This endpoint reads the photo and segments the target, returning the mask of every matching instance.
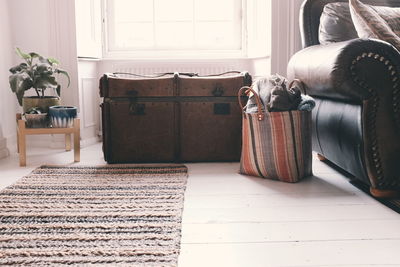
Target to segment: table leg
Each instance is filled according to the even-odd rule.
[[[74,125],[73,123],[74,131],[74,160],[75,162],[79,162],[80,160],[80,121],[77,117],[75,120],[74,118]]]
[[[20,149],[19,138],[20,138],[19,135],[20,137],[19,130],[17,130],[17,131],[17,153],[20,153]]]
[[[20,152],[19,145],[19,128],[17,128],[17,150],[18,154]],[[16,116],[17,127],[19,127],[18,121],[22,119],[22,117],[21,113],[17,113]]]
[[[19,131],[18,136],[18,140],[19,154],[20,166],[26,166],[26,146],[25,127],[25,121],[19,119],[18,124]]]
[[[65,147],[66,151],[70,151],[71,149],[71,134],[67,133],[69,134],[65,134]]]

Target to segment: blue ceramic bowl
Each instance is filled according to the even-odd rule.
[[[77,116],[77,107],[71,106],[52,106],[50,107],[49,108],[49,116],[51,121],[52,127],[59,128],[63,128],[72,127],[73,125],[73,121]]]

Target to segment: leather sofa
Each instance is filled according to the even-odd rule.
[[[312,132],[313,150],[318,153],[320,159],[327,159],[356,178],[369,186],[372,194],[377,197],[398,197],[400,192],[400,52],[391,45],[384,41],[373,39],[362,39],[356,38],[339,42],[321,45],[318,38],[320,18],[325,4],[333,2],[349,2],[346,0],[305,0],[302,5],[300,12],[300,27],[303,49],[295,54],[290,60],[288,67],[288,78],[303,80],[307,93],[315,98],[317,104],[313,112],[313,127]],[[388,6],[400,6],[400,0],[362,0],[365,4]]]

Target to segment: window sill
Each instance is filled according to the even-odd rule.
[[[82,57],[78,56],[78,61],[82,61],[80,62],[84,61],[93,62],[97,62],[102,60],[102,58],[88,57]]]
[[[271,57],[269,56],[261,56],[259,57],[242,57],[224,58],[222,57],[218,58],[214,57],[206,58],[197,58],[193,57],[187,58],[172,57],[168,58],[131,58],[127,57],[123,58],[117,57],[112,57],[102,58],[97,61],[102,61],[106,62],[108,61],[112,61],[127,62],[125,61],[134,62],[158,62],[162,63],[171,62],[210,62],[231,61],[241,61],[248,60],[267,59]]]
[[[103,60],[145,60],[160,60],[167,61],[174,60],[172,61],[180,60],[184,61],[189,60],[189,61],[198,60],[224,60],[237,59],[241,60],[249,58],[243,50],[193,50],[179,51],[167,50],[151,51],[145,50],[141,51],[139,50],[134,52],[120,51],[104,52]]]

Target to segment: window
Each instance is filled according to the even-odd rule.
[[[147,56],[160,57],[160,55],[169,55],[172,51],[174,55],[184,54],[191,55],[197,55],[216,53],[242,55],[245,50],[245,25],[242,18],[244,5],[242,0],[116,0],[105,0],[105,55],[114,56],[130,54],[134,56]]]

